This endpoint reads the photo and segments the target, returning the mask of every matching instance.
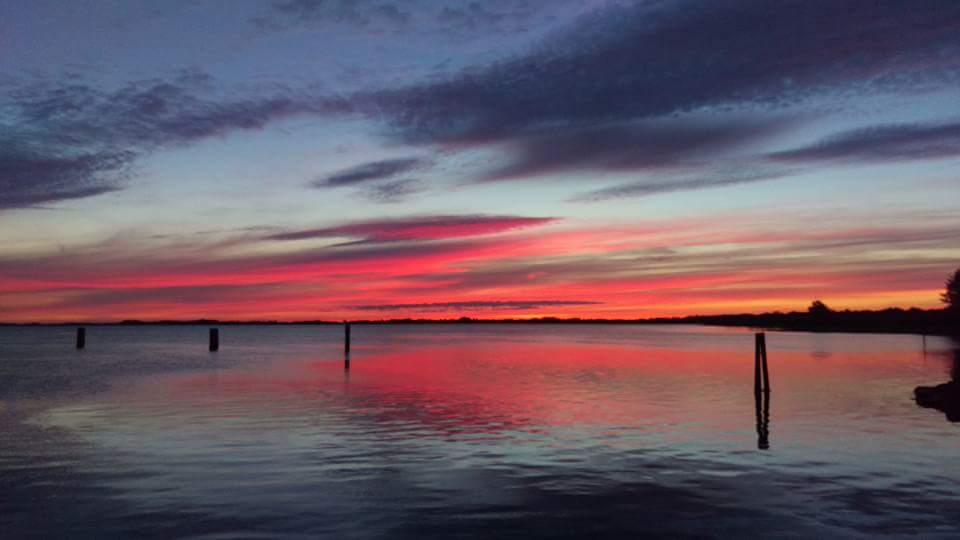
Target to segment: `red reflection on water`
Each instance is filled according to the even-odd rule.
[[[356,350],[346,373],[341,358],[301,356],[277,357],[235,368],[151,378],[109,399],[119,402],[110,414],[135,415],[138,402],[148,401],[150,412],[137,419],[137,424],[157,427],[178,418],[195,417],[221,430],[223,418],[238,418],[263,425],[312,425],[319,430],[354,429],[397,437],[466,435],[515,437],[519,434],[559,433],[575,437],[600,437],[603,444],[625,444],[619,434],[653,434],[670,444],[719,439],[751,440],[755,425],[752,335],[742,334],[743,339],[675,338],[690,348],[653,347],[633,342],[613,343],[565,342],[553,336],[549,341],[512,341],[489,334],[469,336],[433,336],[446,344],[400,343],[365,345]],[[803,337],[803,349],[787,334],[768,338],[772,388],[771,421],[774,441],[782,441],[784,432],[807,438],[828,437],[826,430],[783,430],[784,423],[829,425],[850,422],[865,429],[894,417],[909,420],[916,407],[909,398],[913,388],[929,371],[917,353],[904,350],[881,350],[863,346],[856,337]],[[820,353],[815,345],[825,339]]]
[[[414,424],[443,432],[486,433],[542,426],[619,426],[685,424],[742,429],[745,413],[752,411],[752,351],[725,350],[713,351],[668,349],[604,344],[482,343],[469,346],[459,345],[434,346],[376,354],[356,353],[346,374],[340,361],[308,359],[273,363],[250,370],[229,370],[216,373],[175,376],[166,381],[163,391],[169,399],[200,398],[215,408],[218,403],[256,402],[259,415],[302,413],[307,410],[348,414],[353,420]],[[780,380],[790,379],[791,384],[807,384],[825,374],[811,370],[809,354],[782,350],[771,359],[775,391]]]

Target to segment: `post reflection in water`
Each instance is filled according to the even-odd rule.
[[[759,449],[766,450],[770,448],[769,439],[769,416],[770,396],[770,392],[755,392],[756,428],[758,436],[758,440],[757,444]]]

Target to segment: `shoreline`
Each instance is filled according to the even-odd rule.
[[[370,319],[343,321],[315,320],[286,321],[268,320],[220,320],[216,319],[89,321],[51,322],[0,322],[0,327],[149,326],[302,326],[342,325],[346,322],[358,325],[457,325],[466,324],[521,325],[538,324],[561,325],[567,324],[626,325],[698,325],[722,327],[740,327],[776,331],[795,331],[815,333],[839,333],[904,334],[954,336],[960,335],[960,314],[943,310],[900,309],[894,308],[880,311],[833,311],[825,313],[795,312],[779,312],[752,314],[697,315],[680,317],[633,319],[604,319],[547,317],[524,319],[484,319],[467,317],[432,319],[397,318],[391,319]]]

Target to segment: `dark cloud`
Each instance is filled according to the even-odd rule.
[[[422,165],[422,160],[417,158],[400,158],[370,162],[346,169],[324,177],[314,180],[311,185],[318,188],[347,186],[364,183],[374,182],[391,178],[399,174],[406,173]]]
[[[921,83],[956,82],[960,60],[960,4],[951,0],[837,0],[829,2],[746,0],[731,1],[695,0],[654,2],[612,7],[581,19],[528,54],[464,72],[448,80],[377,92],[358,98],[378,114],[386,113],[394,136],[406,142],[470,144],[500,140],[551,129],[657,117],[719,106],[752,106],[775,107],[826,92],[912,91]]]
[[[393,304],[349,306],[352,309],[374,311],[394,311],[409,310],[442,311],[469,309],[516,310],[524,310],[551,307],[594,305],[601,304],[601,302],[589,301],[549,300],[515,300],[513,301],[473,301],[430,303]]]
[[[437,240],[485,235],[545,224],[557,220],[550,217],[501,216],[493,215],[473,215],[459,216],[441,215],[433,216],[366,221],[332,227],[285,232],[267,236],[272,240],[299,240],[315,238],[357,237],[360,242],[385,242],[419,240]]]
[[[423,192],[425,189],[420,181],[413,179],[402,179],[377,184],[369,186],[362,192],[364,197],[369,200],[378,203],[391,204],[403,202],[409,199],[412,195]]]
[[[251,19],[251,23],[261,28],[277,30],[299,25],[323,22],[349,25],[366,28],[392,28],[406,26],[410,21],[410,14],[391,2],[360,0],[280,0],[272,3],[269,11]]]
[[[549,3],[512,0],[503,2],[488,1],[454,2],[442,7],[435,17],[435,23],[448,32],[456,32],[460,35],[475,33],[482,33],[489,35],[495,33],[513,33],[522,32],[538,24],[543,24],[548,21],[538,19],[539,15],[561,7],[563,3],[558,0]]]
[[[216,94],[211,88],[213,83],[203,73],[187,72],[167,80],[135,81],[115,90],[105,90],[76,81],[58,85],[41,82],[6,86],[0,112],[0,184],[4,189],[0,197],[0,208],[23,207],[94,195],[118,189],[135,158],[157,149],[185,144],[202,139],[224,135],[232,131],[261,129],[270,122],[301,114],[331,112],[331,101],[283,90],[264,97],[240,98]]]
[[[77,199],[98,195],[119,189],[116,180],[126,168],[133,156],[129,153],[62,156],[52,153],[46,154],[28,151],[21,146],[0,148],[0,210],[23,207],[37,206],[64,200]]]
[[[456,36],[460,40],[496,34],[513,34],[525,32],[551,22],[558,10],[569,5],[577,6],[578,0],[553,0],[549,3],[538,0],[490,0],[465,2],[461,0],[442,0],[427,3],[419,0],[278,0],[249,21],[263,30],[282,30],[300,26],[308,27],[326,24],[346,25],[373,33],[398,32],[437,33]]]
[[[949,0],[835,0],[830,2],[747,0],[666,0],[625,5],[618,3],[578,19],[525,54],[462,71],[451,77],[403,87],[364,92],[341,98],[275,87],[241,95],[222,91],[206,74],[191,72],[163,79],[137,81],[112,89],[92,86],[77,78],[64,78],[62,84],[3,84],[0,105],[0,181],[4,188],[0,208],[15,208],[95,195],[119,188],[135,159],[156,150],[243,130],[262,129],[270,123],[299,115],[361,114],[386,124],[386,134],[396,142],[458,146],[496,143],[505,145],[514,161],[488,175],[492,180],[573,170],[625,171],[707,159],[756,140],[764,127],[737,125],[705,128],[671,127],[664,120],[722,108],[774,108],[816,95],[911,91],[956,85],[960,75],[960,2]],[[946,156],[955,137],[950,125],[931,128],[895,126],[851,134],[807,148],[774,156],[777,160],[873,159],[885,154],[907,158]],[[334,0],[277,0],[265,21],[336,20],[360,25],[403,24],[407,12],[391,2]],[[513,12],[483,4],[444,4],[427,11],[463,25],[493,25],[527,10],[521,2]],[[389,200],[413,185],[397,182],[370,189],[371,196]],[[664,121],[657,130],[642,124],[651,120]],[[697,184],[683,180],[684,190]]]
[[[592,202],[615,199],[640,197],[673,192],[695,190],[765,181],[784,177],[797,172],[789,169],[769,170],[771,169],[727,172],[705,171],[692,175],[677,175],[654,176],[649,179],[591,191],[574,197],[572,201],[583,202]]]
[[[441,24],[472,29],[494,27],[503,23],[506,19],[510,18],[507,14],[491,10],[485,4],[478,2],[470,2],[459,5],[444,6],[435,19]]]
[[[912,124],[885,125],[847,131],[826,138],[812,145],[793,150],[771,154],[774,160],[793,162],[823,161],[828,160],[871,161],[877,162],[943,158],[960,156],[960,122],[930,125]]]
[[[17,134],[65,145],[102,145],[152,148],[164,145],[183,143],[226,134],[231,131],[258,129],[273,121],[301,114],[326,112],[330,103],[312,96],[281,90],[256,98],[240,98],[218,94],[208,87],[207,79],[193,73],[169,80],[151,80],[131,82],[118,89],[109,91],[82,84],[59,86],[33,85],[11,92],[11,101],[5,109],[16,119],[28,123]],[[3,124],[4,134],[10,134],[15,126]]]
[[[754,121],[732,120],[711,123],[675,120],[666,121],[608,125],[559,131],[512,140],[505,143],[512,162],[487,174],[483,180],[497,180],[519,178],[573,170],[612,171],[629,171],[677,165],[710,159],[762,138],[766,138],[787,124],[782,121]]]
[[[721,120],[717,112],[724,109],[757,115],[816,96],[910,91],[943,87],[960,79],[960,3],[933,0],[911,1],[838,0],[827,4],[793,0],[772,4],[764,0],[722,1],[689,0],[617,5],[586,15],[526,54],[466,70],[450,78],[412,86],[353,95],[352,109],[387,123],[387,136],[406,144],[439,144],[453,149],[486,144],[505,151],[507,163],[480,175],[478,180],[501,180],[560,174],[571,171],[628,172],[699,163],[702,174],[675,174],[585,195],[579,200],[593,200],[761,181],[786,175],[785,171],[721,173],[709,171],[711,161],[729,160],[730,154],[790,126],[783,120],[753,121]],[[689,119],[709,117],[716,121],[696,123]]]

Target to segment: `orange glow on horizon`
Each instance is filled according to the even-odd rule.
[[[812,233],[741,234],[738,230],[697,232],[701,223],[681,221],[674,226],[584,226],[548,224],[540,230],[511,230],[460,238],[462,225],[447,231],[429,229],[429,239],[373,242],[271,253],[266,240],[251,240],[243,255],[236,255],[235,242],[150,249],[141,246],[111,245],[36,256],[0,265],[0,322],[35,322],[220,319],[225,320],[316,320],[422,318],[530,319],[539,317],[628,319],[709,314],[803,310],[815,298],[837,309],[938,308],[939,286],[954,248],[941,248],[938,257],[930,257],[930,246],[921,244],[927,256],[909,260],[910,244],[904,245],[902,259],[890,260],[888,245],[873,239],[874,229],[833,230],[834,246],[823,233]],[[895,237],[897,233],[884,229],[883,235]],[[774,239],[777,251],[766,245]]]

